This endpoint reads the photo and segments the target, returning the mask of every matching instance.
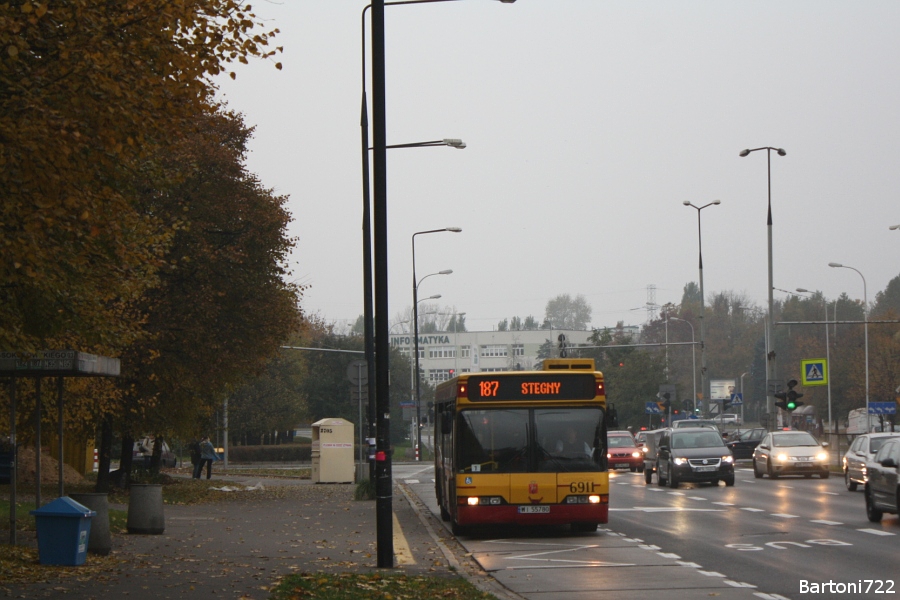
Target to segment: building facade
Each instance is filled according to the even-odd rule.
[[[549,341],[552,345],[554,357],[558,356],[559,336],[564,334],[566,344],[573,347],[587,345],[593,330],[559,330],[541,329],[537,330],[453,332],[438,332],[419,335],[419,362],[423,380],[435,384],[449,379],[458,374],[473,372],[487,372],[535,369],[538,364],[538,355],[541,347]],[[390,335],[391,345],[406,356],[414,356],[414,335],[407,333]]]

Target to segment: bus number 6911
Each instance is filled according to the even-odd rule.
[[[586,482],[574,482],[570,483],[570,493],[589,493],[594,491],[594,484],[591,480]]]

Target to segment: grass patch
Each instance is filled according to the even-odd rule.
[[[464,579],[454,576],[445,577],[435,576],[373,573],[369,574],[343,573],[339,574],[321,573],[303,573],[288,576],[272,591],[271,600],[291,600],[303,598],[315,598],[319,600],[389,600],[410,599],[423,600],[454,599],[477,600],[496,600],[496,596],[480,591]]]

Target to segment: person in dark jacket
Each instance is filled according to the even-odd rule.
[[[211,478],[212,462],[220,459],[219,458],[215,451],[215,449],[211,443],[208,436],[204,436],[200,443],[200,460],[195,467],[194,478],[200,478],[205,464],[206,467],[207,479]]]

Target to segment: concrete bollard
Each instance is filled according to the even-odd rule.
[[[108,495],[104,493],[72,493],[69,498],[96,512],[96,516],[92,518],[87,552],[104,556],[111,552],[111,538],[109,520]]]
[[[162,534],[165,529],[165,524],[163,511],[162,486],[158,484],[132,484],[130,488],[130,495],[127,520],[127,529],[129,533],[140,534]]]

